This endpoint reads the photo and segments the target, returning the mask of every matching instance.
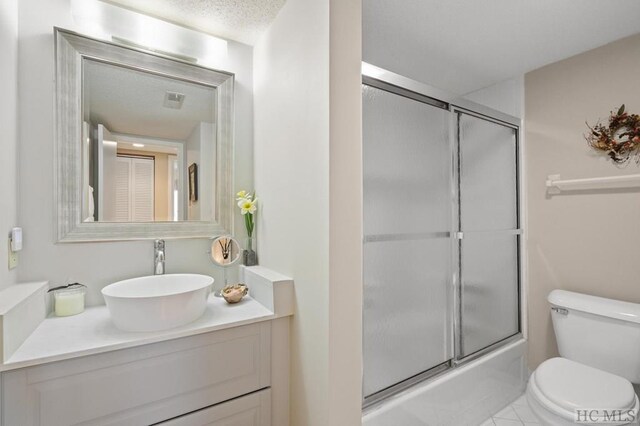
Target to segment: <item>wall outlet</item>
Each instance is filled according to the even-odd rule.
[[[18,264],[18,253],[11,250],[11,240],[9,240],[8,249],[8,266],[9,270],[16,268]]]

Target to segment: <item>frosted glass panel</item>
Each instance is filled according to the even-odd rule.
[[[363,86],[364,186],[364,394],[370,395],[414,376],[451,359],[451,319],[452,303],[448,294],[451,275],[451,240],[446,234],[451,230],[452,200],[450,184],[451,156],[448,138],[448,112],[444,110],[368,86]]]
[[[512,232],[518,228],[517,211],[517,166],[516,133],[514,129],[492,122],[464,114],[459,114],[460,228],[465,234],[460,243],[461,257],[461,326],[462,356],[466,356],[519,332],[518,271],[518,237]]]
[[[451,170],[451,158],[448,136],[449,112],[441,109],[368,86],[363,87],[364,189],[365,235],[449,231],[451,212],[450,178]]]
[[[449,301],[447,293],[447,285],[450,275],[450,255],[451,243],[448,238],[407,241],[390,241],[365,244],[364,251],[364,395],[369,395],[409,378],[451,359],[450,342]]]
[[[517,158],[516,131],[508,127],[467,115],[454,113],[364,84],[363,88],[364,282],[364,375],[363,390],[366,398],[435,367],[444,365],[454,357],[463,358],[519,332],[519,300]],[[452,278],[454,270],[461,274],[459,328],[454,329],[452,311],[459,306],[453,296]],[[449,137],[449,125],[452,118],[458,118],[458,155],[453,159]],[[458,197],[454,196],[451,179],[453,165],[458,168]],[[453,354],[453,336],[461,342],[460,353]],[[462,240],[452,240],[450,232],[463,231]],[[460,256],[453,256],[453,244],[459,245]]]
[[[459,123],[460,139],[461,226],[463,231],[474,230],[504,230],[517,228],[516,134],[514,129],[481,119],[466,115],[460,115]]]
[[[462,341],[463,357],[519,332],[518,309],[519,304],[518,283],[517,236],[494,233],[474,233],[465,235],[461,245],[462,275],[462,293],[461,297],[462,313]]]

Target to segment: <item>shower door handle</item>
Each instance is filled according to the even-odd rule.
[[[478,234],[482,235],[483,234],[512,235],[523,235],[523,229],[519,228],[514,229],[494,230],[481,230],[467,231],[463,232],[463,231],[454,232],[453,235],[455,239],[460,240],[464,239],[465,232],[471,233],[471,235]]]

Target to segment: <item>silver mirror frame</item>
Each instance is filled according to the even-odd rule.
[[[74,242],[155,239],[208,238],[217,235],[230,234],[233,230],[233,145],[234,75],[227,72],[217,71],[178,59],[91,38],[66,30],[55,28],[56,87],[55,114],[56,119],[55,150],[55,173],[54,184],[57,227],[56,240],[61,243]],[[216,107],[216,173],[214,187],[216,191],[213,221],[125,223],[81,222],[82,196],[81,140],[82,130],[82,62],[85,57],[91,59],[205,85],[216,88],[217,98]]]

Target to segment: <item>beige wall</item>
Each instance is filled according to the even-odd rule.
[[[561,174],[563,178],[576,178],[640,173],[640,168],[633,162],[625,169],[618,168],[604,158],[596,155],[587,147],[583,134],[587,131],[585,120],[591,124],[608,118],[609,112],[625,103],[629,112],[640,113],[640,35],[636,35],[528,73],[525,77],[525,116],[528,213],[529,311],[529,351],[531,368],[557,353],[546,297],[551,290],[557,288],[640,303],[640,189],[591,191],[547,197],[545,189],[545,180],[548,174]]]
[[[330,271],[329,280],[329,424],[337,426],[361,425],[362,381],[362,318],[363,296],[362,257],[362,96],[361,92],[362,30],[362,0],[330,0],[330,162],[329,227],[330,231],[329,258]]]

